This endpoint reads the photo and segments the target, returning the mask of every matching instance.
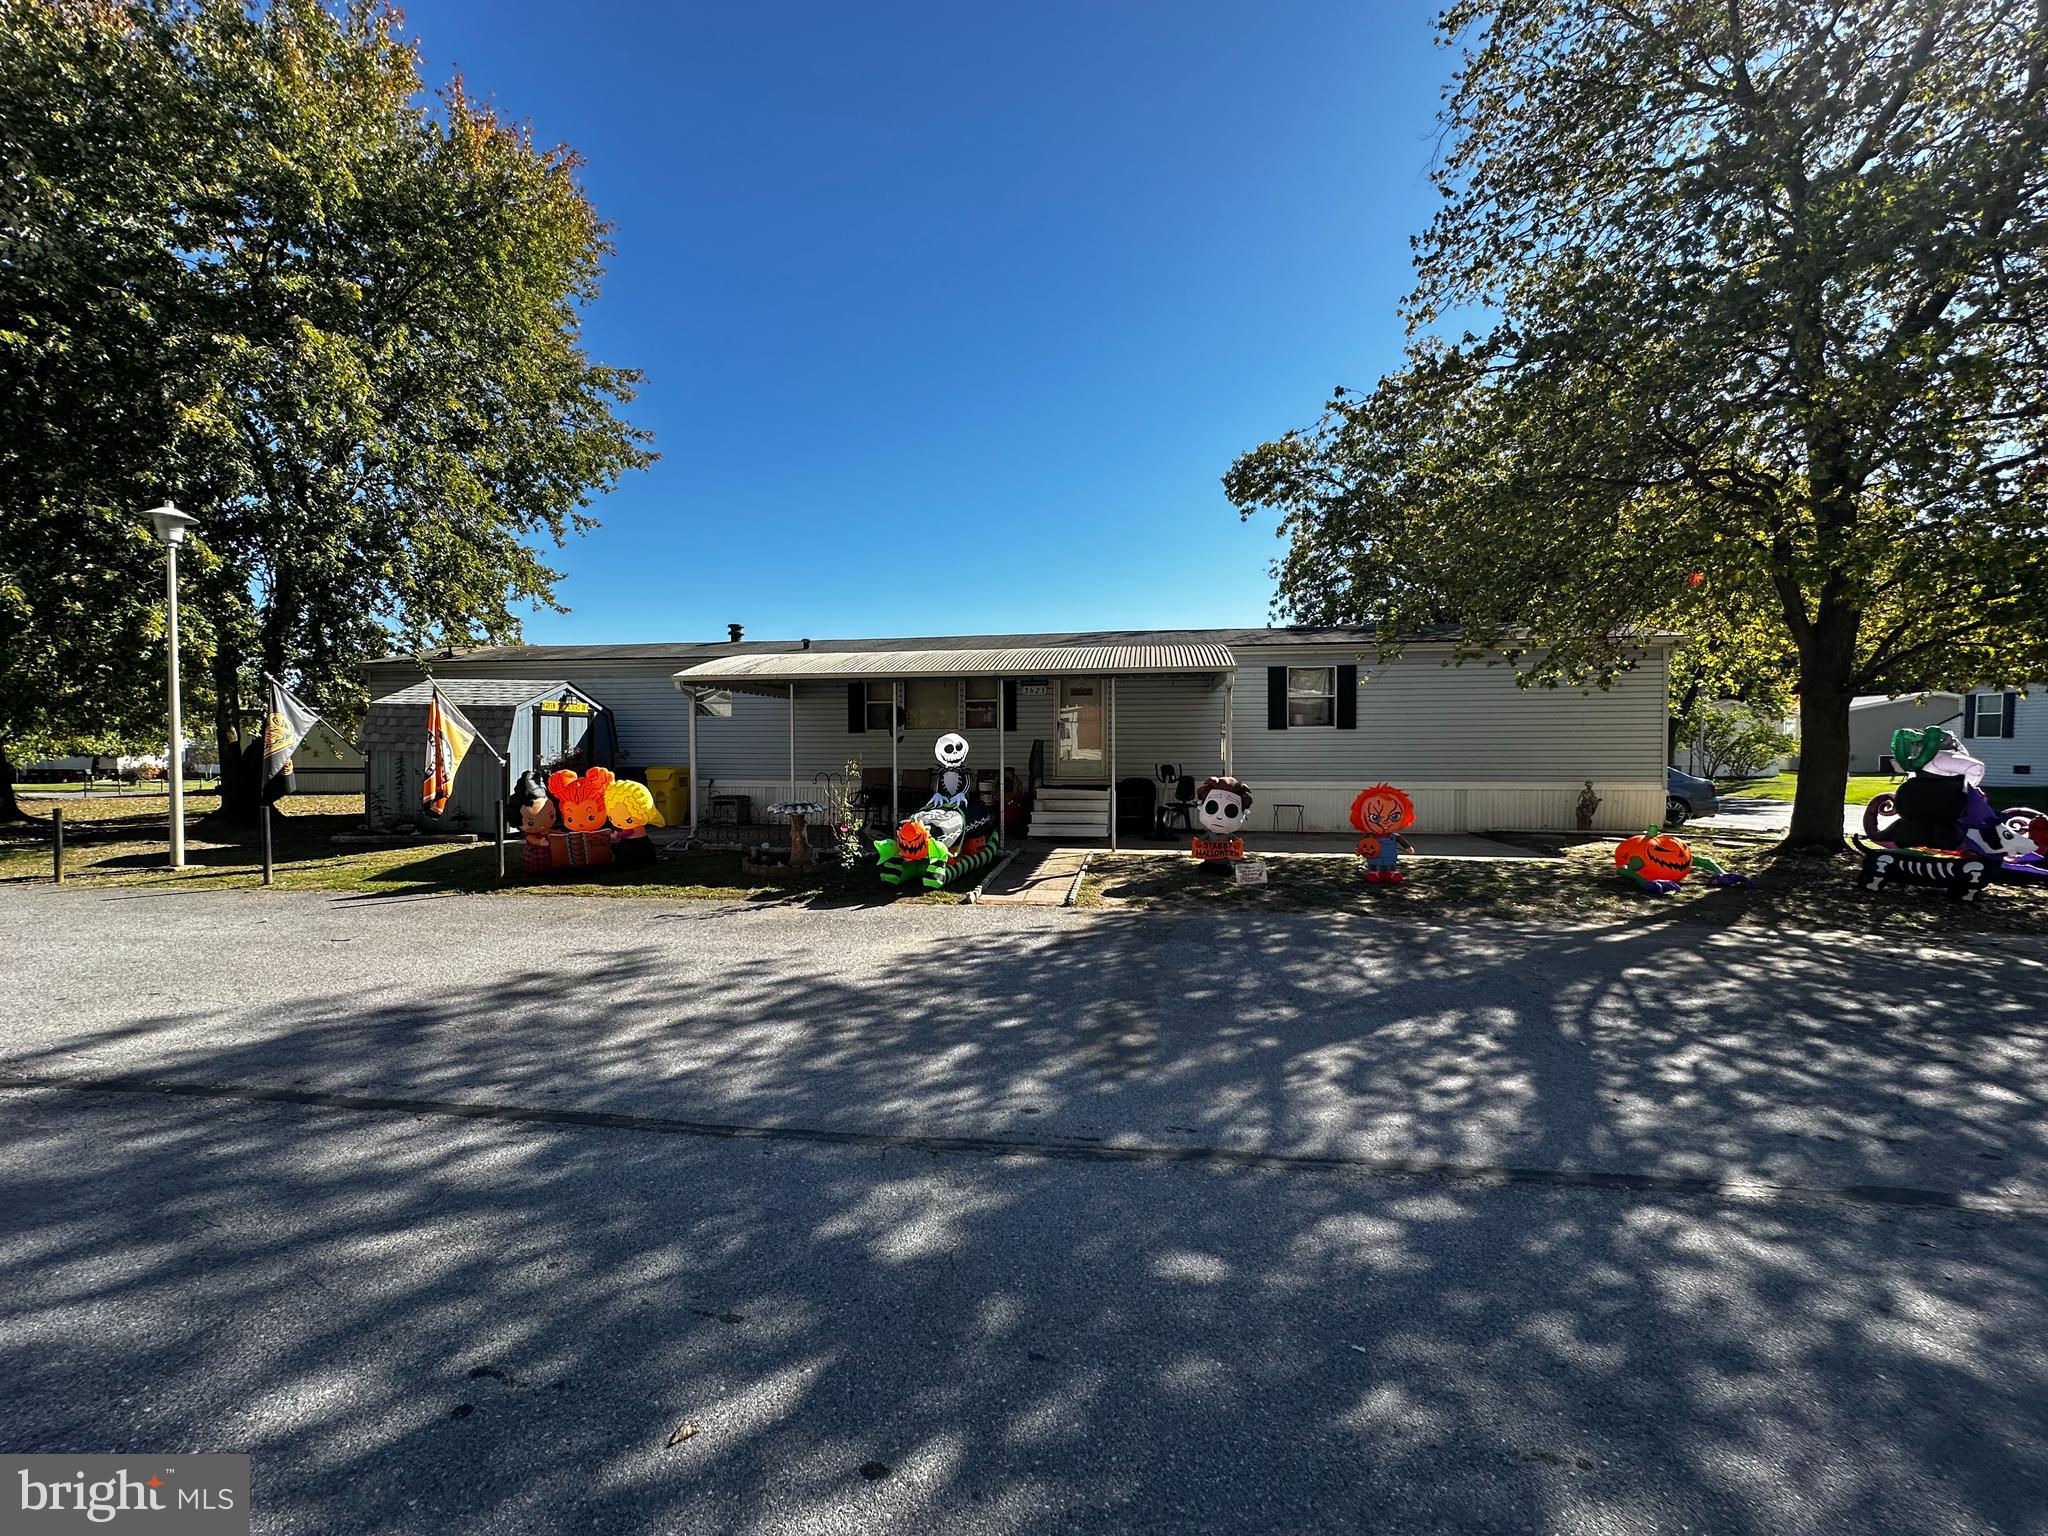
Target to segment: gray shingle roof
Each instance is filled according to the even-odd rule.
[[[574,687],[562,679],[510,679],[451,677],[438,680],[442,695],[467,713],[471,707],[515,706]],[[372,701],[371,709],[387,705],[417,705],[424,711],[434,685],[433,680],[424,680]]]
[[[814,652],[837,653],[877,650],[921,650],[1058,648],[1136,645],[1219,645],[1229,648],[1314,644],[1374,644],[1378,633],[1367,627],[1289,627],[1207,628],[966,635],[811,639],[808,646]],[[715,642],[651,642],[614,644],[503,646],[434,653],[434,657],[468,660],[657,660],[681,663],[805,649],[801,638],[769,641]],[[1455,641],[1460,628],[1447,624],[1403,635],[1404,642]],[[401,663],[415,659],[407,654],[378,658]]]
[[[572,685],[560,680],[450,678],[438,680],[441,692],[500,754],[505,753],[519,708],[534,700],[569,689]],[[426,739],[428,706],[433,683],[422,681],[372,701],[363,719],[361,747],[366,754],[381,748],[418,748]]]

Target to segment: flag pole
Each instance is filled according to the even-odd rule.
[[[498,879],[502,883],[505,878],[506,818],[510,790],[509,759],[498,751],[481,733],[471,726],[474,732],[471,745],[482,747],[499,765],[501,772],[501,794],[494,803],[496,820],[495,835]],[[439,694],[439,682],[428,675],[427,679],[434,693]]]
[[[268,796],[268,781],[259,784],[259,793],[264,796],[261,807],[261,848],[262,866],[261,885],[267,888],[274,885],[274,846],[273,842],[272,801]],[[265,670],[260,670],[259,675],[265,683],[283,693],[289,692],[281,682]],[[326,724],[324,717],[312,710],[313,718]],[[266,704],[265,719],[267,724],[269,711]]]

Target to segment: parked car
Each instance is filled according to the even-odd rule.
[[[1664,824],[1667,829],[1681,826],[1694,817],[1712,815],[1718,812],[1718,789],[1713,781],[1693,776],[1667,766],[1667,803]]]

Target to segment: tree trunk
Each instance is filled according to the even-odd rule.
[[[1790,828],[1782,847],[1840,853],[1844,847],[1844,815],[1850,760],[1849,722],[1857,615],[1823,605],[1800,652],[1800,762]]]
[[[223,638],[215,649],[212,668],[214,692],[214,728],[220,772],[220,806],[204,820],[220,825],[235,826],[255,825],[260,813],[258,777],[247,761],[239,739],[242,659],[238,649]]]
[[[32,820],[20,807],[16,798],[14,769],[4,745],[0,745],[0,823],[23,822]]]

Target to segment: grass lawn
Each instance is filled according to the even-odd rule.
[[[1770,777],[1723,788],[1723,798],[1734,796],[1789,802],[1795,798],[1798,777],[1796,773],[1784,772]],[[1895,789],[1899,779],[1889,775],[1858,776],[1849,777],[1845,804],[1856,806],[1865,805],[1877,795]]]
[[[1795,798],[1798,775],[1788,772],[1763,779],[1729,786],[1723,789],[1723,799],[1734,796],[1789,802]],[[1879,794],[1894,790],[1900,781],[1898,777],[1887,775],[1859,775],[1849,777],[1845,804],[1862,807]],[[2048,784],[2039,789],[2000,787],[1987,788],[1986,793],[1993,805],[2003,808],[2024,805],[2039,805],[2048,800]]]
[[[294,796],[273,816],[275,888],[291,890],[324,890],[374,896],[508,892],[768,901],[799,900],[850,904],[906,900],[948,905],[965,900],[964,890],[895,897],[867,871],[850,883],[832,880],[822,868],[806,881],[767,882],[744,874],[737,849],[713,849],[666,855],[649,870],[593,872],[587,879],[525,878],[519,869],[520,843],[515,835],[507,843],[508,878],[498,883],[495,844],[418,843],[387,847],[336,846],[331,838],[362,829],[362,796]],[[108,799],[41,798],[24,794],[21,803],[31,814],[45,817],[57,803],[64,809],[67,881],[81,886],[174,889],[260,888],[260,836],[254,828],[222,832],[196,823],[219,805],[217,794],[187,795],[187,868],[173,871],[167,863],[168,797]],[[0,827],[0,885],[51,880],[50,825],[47,821]]]
[[[1612,839],[1528,838],[1524,846],[1548,854],[1541,861],[1403,860],[1409,879],[1396,886],[1367,886],[1352,858],[1265,854],[1270,882],[1261,888],[1201,877],[1190,858],[1097,853],[1084,874],[1080,905],[1100,908],[1134,907],[1192,911],[1220,908],[1339,909],[1408,915],[1422,922],[1505,920],[1574,923],[1626,920],[1750,928],[1780,926],[1871,931],[1889,938],[1915,935],[2048,933],[2048,882],[1996,884],[1974,905],[1966,906],[1930,889],[1896,886],[1876,895],[1859,889],[1854,859],[1778,854],[1769,835],[1736,833],[1686,839],[1693,849],[1757,880],[1755,888],[1718,888],[1696,873],[1672,896],[1649,895],[1614,872]]]

